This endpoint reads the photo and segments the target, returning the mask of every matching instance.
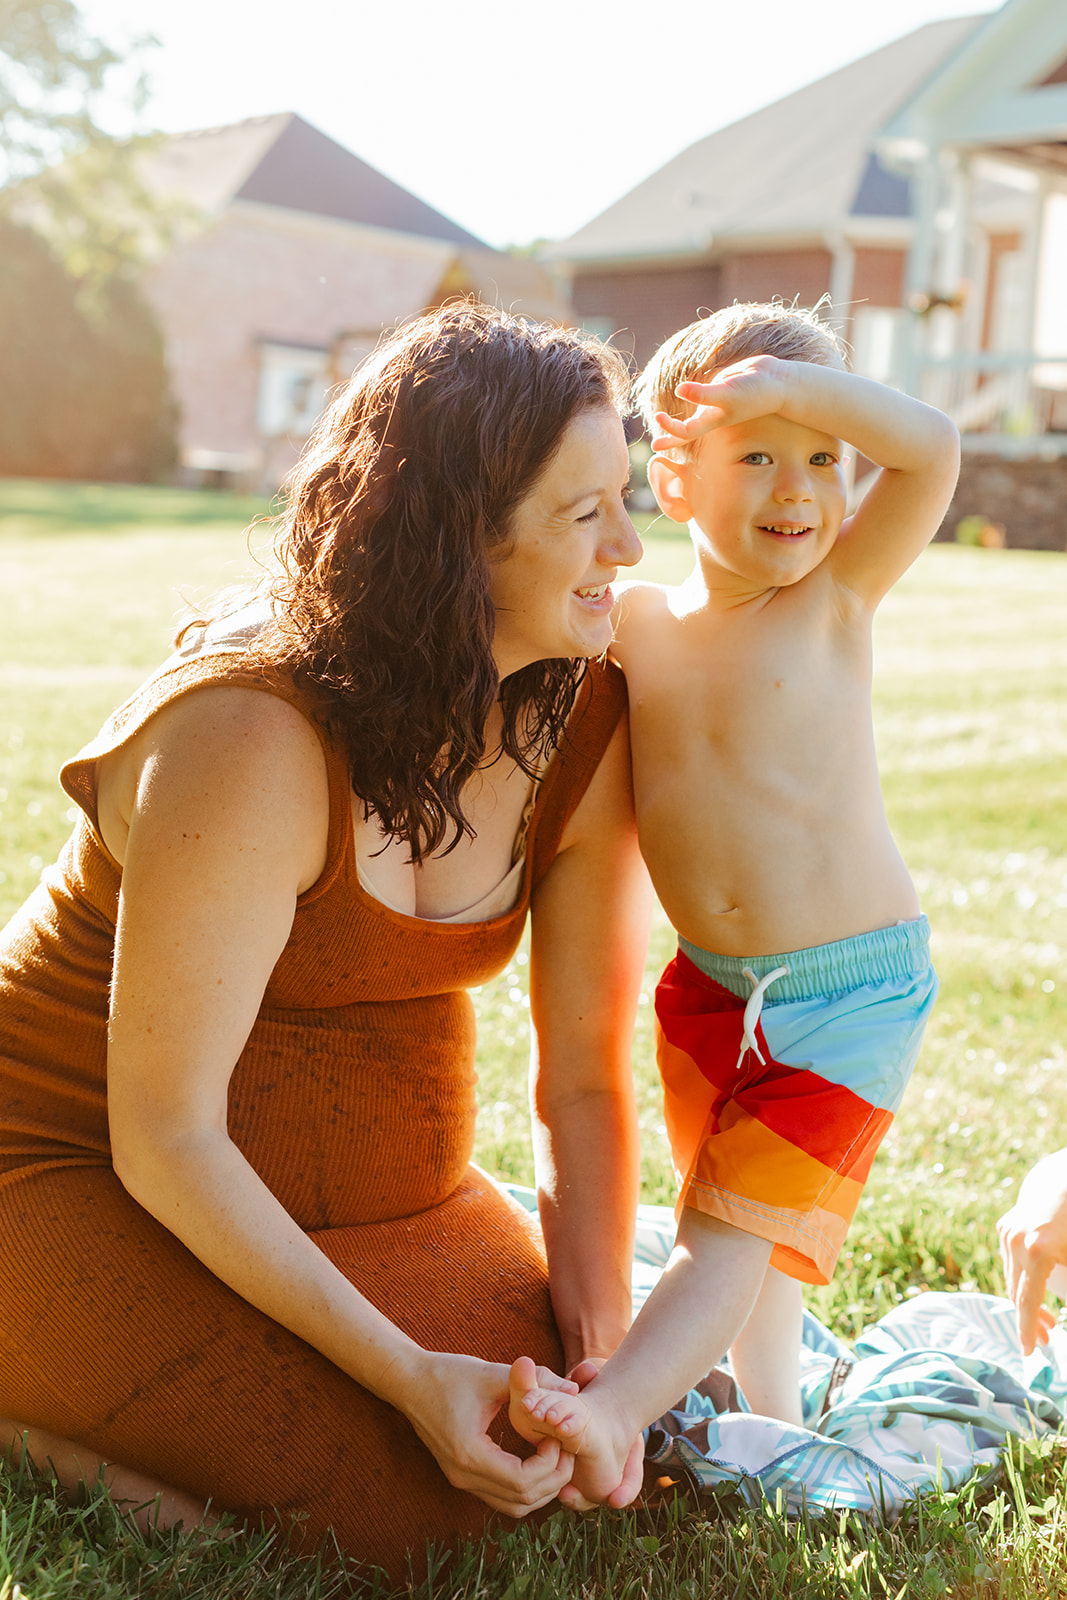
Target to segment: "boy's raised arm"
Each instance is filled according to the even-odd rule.
[[[876,603],[917,557],[938,529],[952,496],[959,468],[959,436],[954,424],[942,412],[896,390],[839,369],[763,355],[721,371],[711,383],[686,382],[677,387],[679,397],[698,406],[689,418],[679,419],[657,412],[653,449],[664,450],[695,439],[709,431],[773,414],[850,444],[882,469],[853,516],[843,523],[836,546],[827,559],[836,579],[872,605]]]

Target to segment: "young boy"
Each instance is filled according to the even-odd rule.
[[[511,1417],[528,1438],[551,1433],[576,1454],[574,1477],[561,1499],[626,1504],[639,1486],[633,1439],[729,1351],[735,1375],[752,1410],[798,1423],[802,1282],[828,1283],[871,1162],[905,1089],[936,992],[925,918],[888,828],[880,793],[870,707],[872,617],[879,600],[920,554],[944,517],[959,467],[957,430],[939,411],[847,371],[835,335],[812,314],[777,305],[739,305],[694,323],[661,347],[638,385],[654,443],[648,478],[663,512],[690,527],[697,566],[678,588],[636,583],[620,595],[615,652],[628,677],[636,807],[641,846],[661,902],[679,934],[679,950],[657,987],[657,1035],[668,1131],[680,1182],[678,1243],[666,1271],[623,1344],[578,1396],[537,1387],[530,1363],[513,1367]],[[881,469],[854,514],[846,520],[843,436]]]

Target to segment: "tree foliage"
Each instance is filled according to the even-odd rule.
[[[173,466],[175,409],[169,394],[161,336],[137,284],[146,254],[168,230],[137,178],[137,156],[145,141],[115,138],[100,125],[96,101],[111,74],[126,72],[128,93],[143,97],[143,77],[136,65],[87,31],[74,0],[0,0],[0,261],[0,346],[4,351],[0,413],[0,473],[8,475],[153,480]]]
[[[90,308],[80,303],[78,282],[67,273],[38,234],[0,215],[0,346],[4,351],[0,408],[0,475],[54,477],[110,481],[157,481],[174,466],[174,408],[167,386],[161,338],[153,316],[132,278],[117,274],[99,285]]]
[[[89,34],[72,0],[0,0],[0,145],[4,160],[3,180],[9,184],[32,175],[46,165],[98,143],[112,142],[95,120],[95,99],[110,71],[121,63],[117,52]]]

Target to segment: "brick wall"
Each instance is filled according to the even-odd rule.
[[[902,249],[860,247],[855,250],[854,272],[851,299],[856,304],[864,304],[875,307],[898,307],[903,303],[904,281],[907,253]]]
[[[616,342],[641,368],[665,339],[705,311],[718,309],[737,300],[768,300],[776,296],[789,300],[796,296],[802,305],[811,306],[829,289],[831,258],[826,250],[816,249],[787,252],[742,253],[717,263],[688,268],[658,266],[615,272],[575,270],[571,295],[577,317],[603,320],[617,336]]]
[[[628,356],[631,352],[638,367],[642,367],[665,339],[696,318],[702,310],[715,309],[721,304],[718,267],[714,266],[688,269],[654,267],[624,272],[575,272],[572,289],[572,300],[577,317],[602,319],[617,336],[615,342]]]
[[[754,253],[740,253],[722,262],[722,305],[728,305],[736,301],[767,301],[777,297],[787,301],[797,300],[801,306],[811,307],[829,290],[832,261],[830,253],[823,249]]]
[[[447,245],[409,251],[384,237],[380,245],[338,224],[234,210],[204,232],[178,246],[156,270],[147,286],[164,334],[171,379],[181,412],[181,447],[254,455],[261,447],[256,424],[260,339],[299,343],[325,348],[341,329],[386,327],[422,308],[431,299],[452,251]]]
[[[955,495],[937,539],[953,540],[957,523],[965,516],[977,515],[1004,526],[1008,547],[1064,551],[1067,547],[1067,457],[1051,461],[1029,460],[1011,461],[996,457],[965,454]]]

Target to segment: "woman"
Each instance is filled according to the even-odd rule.
[[[107,1462],[117,1496],[164,1490],[171,1516],[196,1516],[203,1506],[292,1524],[311,1543],[331,1527],[343,1549],[399,1575],[427,1541],[479,1533],[491,1509],[517,1516],[547,1504],[569,1478],[570,1458],[547,1446],[525,1460],[497,1418],[512,1357],[525,1352],[558,1371],[609,1354],[625,1330],[636,1163],[628,1048],[644,941],[646,890],[632,823],[623,693],[614,668],[583,665],[609,645],[612,578],[640,552],[622,502],[628,464],[619,415],[627,380],[616,357],[583,337],[469,305],[445,308],[394,335],[341,393],[293,477],[280,541],[281,575],[257,610],[185,633],[178,652],[61,775],[83,814],[59,863],[9,927],[0,947],[0,1413],[68,1478]],[[471,1167],[475,1038],[467,989],[503,969],[514,951],[532,906],[531,1015],[535,1032],[534,1121],[551,1289],[539,1235],[484,1174]]]

